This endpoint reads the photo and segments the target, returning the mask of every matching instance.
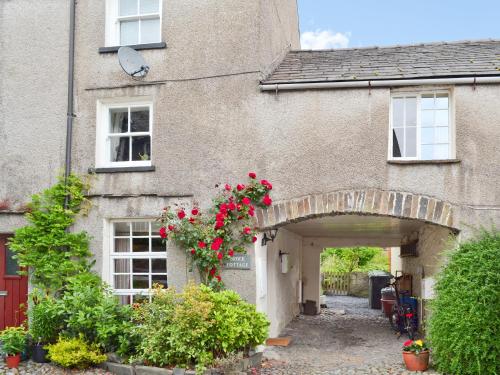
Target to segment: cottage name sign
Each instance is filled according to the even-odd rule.
[[[249,270],[251,269],[250,264],[251,266],[250,255],[248,254],[234,254],[230,261],[225,262],[224,267],[226,269],[232,269]]]

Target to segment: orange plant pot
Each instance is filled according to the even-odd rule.
[[[421,352],[417,355],[413,352],[403,351],[403,357],[406,368],[410,371],[425,371],[428,369],[429,361],[429,351],[428,350]]]
[[[6,361],[7,367],[11,369],[16,368],[18,368],[20,362],[21,356],[20,354],[15,354],[17,355],[7,355],[6,357]]]

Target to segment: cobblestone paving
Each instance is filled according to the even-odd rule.
[[[405,370],[402,360],[401,347],[406,337],[399,338],[392,332],[387,318],[382,315],[381,311],[368,308],[368,300],[363,298],[340,296],[327,297],[327,308],[322,310],[322,314],[315,316],[300,316],[293,320],[282,332],[282,336],[292,336],[292,343],[287,347],[267,347],[263,356],[268,359],[264,364],[260,374],[267,375],[296,375],[377,374],[383,375],[416,374]],[[426,374],[438,374],[430,369]]]
[[[21,362],[18,370],[10,370],[6,368],[5,364],[2,360],[0,363],[0,374],[11,375],[72,375],[76,374],[81,375],[112,375],[112,373],[97,368],[93,368],[85,371],[75,370],[65,370],[57,367],[50,364],[41,364],[35,363],[31,361],[25,361]]]

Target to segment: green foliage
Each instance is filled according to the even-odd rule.
[[[377,269],[388,270],[388,261],[383,249],[371,247],[354,247],[352,248],[326,248],[321,254],[321,271],[324,272],[347,273],[358,271],[367,271]]]
[[[83,193],[88,187],[78,176],[70,175],[66,185],[63,178],[59,179],[58,183],[39,194],[33,195],[29,208],[29,212],[25,216],[29,224],[15,231],[15,235],[11,240],[9,245],[21,267],[30,270],[30,280],[33,285],[45,290],[47,294],[55,294],[64,285],[67,278],[78,273],[89,269],[88,259],[91,255],[89,251],[89,237],[86,232],[70,232],[66,230],[74,223],[76,216],[88,202]],[[69,197],[67,209],[63,206],[67,195]]]
[[[47,345],[49,359],[53,362],[65,368],[71,368],[84,369],[103,362],[107,359],[106,355],[102,354],[97,346],[88,344],[81,338],[66,338],[60,337],[56,344]]]
[[[500,233],[483,231],[477,239],[462,243],[455,252],[451,253],[447,264],[438,277],[435,287],[436,297],[432,304],[432,312],[429,323],[429,336],[433,352],[433,361],[438,370],[444,373],[459,375],[488,374],[500,374],[500,342],[497,337],[500,330],[500,261]]]
[[[10,355],[15,355],[21,353],[25,349],[26,345],[26,339],[27,333],[23,327],[7,327],[6,329],[0,332],[0,340],[2,343],[2,349],[5,354]]]
[[[424,351],[430,350],[429,349],[427,342],[423,340],[407,340],[403,345],[403,351],[416,353],[415,354],[417,355]]]
[[[32,304],[28,312],[29,316],[29,333],[34,342],[39,343],[51,343],[56,341],[58,336],[64,325],[61,307],[57,300],[54,297],[41,295],[39,290],[34,290],[31,295]]]
[[[240,351],[244,351],[263,343],[267,336],[268,327],[269,323],[264,315],[256,311],[254,306],[245,302],[234,291],[227,291],[217,292],[202,284],[197,286],[190,282],[181,294],[171,289],[156,288],[151,302],[140,305],[135,309],[135,316],[139,323],[137,330],[141,338],[137,358],[158,366],[174,365],[179,366],[195,366],[199,373],[207,366],[213,363],[216,358],[222,358]]]

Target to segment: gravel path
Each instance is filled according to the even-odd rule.
[[[401,347],[406,337],[399,338],[392,332],[388,320],[380,311],[368,308],[368,300],[364,298],[341,296],[329,296],[326,302],[328,308],[322,310],[322,314],[315,316],[306,316],[302,315],[293,320],[282,332],[282,336],[292,336],[292,343],[287,347],[267,347],[263,355],[269,360],[263,364],[262,374],[277,375],[314,375],[347,374],[416,374],[405,370],[402,362]],[[438,374],[430,370],[425,374]]]
[[[5,364],[2,360],[0,363],[0,374],[11,375],[70,375],[74,374],[83,375],[113,375],[112,373],[96,368],[89,369],[84,371],[76,370],[66,370],[55,366],[50,364],[41,364],[35,363],[31,361],[25,361],[21,362],[18,370],[10,370],[6,368]]]

